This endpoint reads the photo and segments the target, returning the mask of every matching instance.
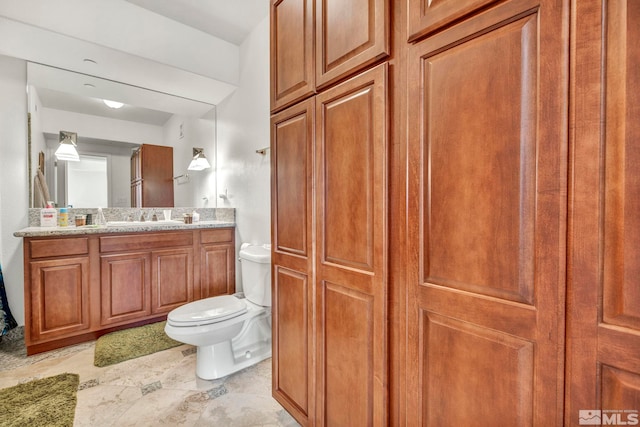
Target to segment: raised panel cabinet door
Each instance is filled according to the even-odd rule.
[[[640,77],[640,47],[637,42],[640,38],[640,3],[633,0],[578,2],[573,17],[575,26],[574,49],[576,57],[572,73],[575,77],[572,104],[572,175],[570,212],[569,307],[568,332],[566,425],[576,425],[588,422],[605,425],[637,425],[640,418],[640,234]]]
[[[315,317],[316,321],[316,422],[323,426],[387,426],[387,262],[387,185],[388,133],[387,90],[388,66],[386,62],[316,96],[316,235]]]
[[[316,84],[317,88],[325,87],[334,82],[358,71],[389,55],[390,13],[389,0],[316,0],[316,36],[315,40],[316,60]]]
[[[271,110],[275,111],[292,104],[314,93],[315,87],[314,19],[314,0],[276,0],[271,3],[270,51],[271,88]]]
[[[235,250],[234,245],[205,245],[201,247],[201,259],[200,263],[201,273],[201,298],[207,298],[227,294],[232,294],[235,290],[235,263],[234,258]]]
[[[151,314],[151,297],[150,293],[151,283],[151,254],[147,252],[138,252],[119,255],[102,255],[100,259],[101,279],[100,285],[101,291],[101,326],[133,320],[147,316]]]
[[[31,298],[31,311],[30,334],[28,341],[32,342],[72,335],[76,332],[85,330],[89,328],[89,261],[88,257],[72,258],[30,262],[30,294],[26,297]]]
[[[177,307],[187,303],[193,300],[193,267],[194,265],[192,249],[172,249],[170,250],[153,251],[151,255],[151,263],[152,267],[151,280],[151,312],[154,314],[168,312]]]
[[[272,260],[273,376],[273,396],[303,425],[314,425],[314,386],[313,288],[313,253],[313,177],[315,100],[311,98],[295,105],[273,116],[271,120],[271,189],[272,235],[273,247]]]
[[[511,0],[411,46],[408,55],[408,117],[409,140],[407,274],[408,283],[407,342],[407,424],[436,426],[489,425],[548,427],[562,425],[564,370],[567,175],[568,27],[567,2]]]
[[[173,147],[167,146],[160,146],[148,144],[143,144],[139,150],[140,162],[141,192],[141,207],[174,207],[173,161]]]
[[[408,33],[409,41],[414,41],[423,36],[439,30],[457,20],[467,17],[477,11],[498,2],[497,0],[408,0]]]

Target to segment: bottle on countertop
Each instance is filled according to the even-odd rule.
[[[57,224],[61,227],[66,227],[69,225],[68,222],[68,209],[66,208],[60,208],[59,217],[59,224]]]
[[[98,211],[96,217],[94,221],[94,224],[100,226],[105,226],[106,224],[106,220],[103,211],[101,207],[98,207]]]
[[[40,227],[56,227],[58,224],[57,215],[57,211],[52,201],[47,201],[46,207],[41,209],[40,214]]]

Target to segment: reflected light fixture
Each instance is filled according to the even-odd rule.
[[[109,107],[114,109],[118,109],[122,107],[124,105],[123,103],[109,100],[103,99],[103,102]]]
[[[55,152],[55,156],[57,160],[74,161],[79,161],[79,155],[77,151],[77,147],[76,143],[77,139],[77,133],[65,131],[60,131],[59,134],[60,143],[58,148]]]
[[[191,162],[188,167],[188,170],[193,170],[198,171],[206,169],[211,167],[203,152],[203,148],[199,148],[193,147],[193,157]]]

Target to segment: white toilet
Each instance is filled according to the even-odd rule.
[[[168,336],[177,341],[197,346],[197,358],[196,375],[200,378],[208,380],[220,378],[255,364],[271,356],[271,287],[270,264],[270,245],[252,245],[245,243],[241,245],[240,255],[243,289],[245,298],[240,298],[234,295],[225,295],[195,301],[172,310],[168,315],[165,331]]]

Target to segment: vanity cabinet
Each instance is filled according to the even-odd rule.
[[[93,234],[80,237],[28,237],[24,238],[25,266],[25,307],[26,319],[25,338],[28,355],[96,338],[105,333],[131,326],[163,320],[172,309],[197,299],[233,293],[235,289],[235,244],[233,228],[217,228],[168,231]]]
[[[179,306],[193,300],[193,255],[194,234],[189,232],[172,232],[147,233],[100,237],[101,279],[101,324],[117,323],[141,316],[166,313]]]
[[[200,285],[201,299],[223,294],[230,294],[234,293],[235,287],[235,246],[228,243],[233,242],[234,238],[232,229],[224,230],[203,230],[200,235],[201,239],[200,244],[200,275],[201,287]]]
[[[163,313],[167,313],[175,308],[193,300],[193,248],[178,248],[155,251],[151,252],[151,263],[152,267],[151,276],[151,310],[153,314]],[[215,276],[218,276],[217,271],[210,272]],[[220,292],[215,295],[225,294],[229,292]],[[226,276],[224,272],[220,272],[222,276]]]
[[[134,320],[151,314],[150,305],[150,291],[151,285],[150,274],[151,270],[150,253],[136,252],[119,255],[101,255],[100,260],[101,265],[100,296],[100,324],[105,326]]]
[[[173,176],[173,147],[147,144],[143,144],[132,154],[131,161],[131,207],[143,208],[144,207],[174,207]]]
[[[32,262],[25,266],[25,274],[29,276],[29,280],[25,281],[25,295],[30,295],[25,300],[28,312],[31,313],[31,322],[25,332],[37,340],[46,340],[77,333],[89,329],[89,269],[88,242],[86,238],[73,238],[71,239],[34,239],[29,246],[29,252]],[[57,246],[54,253],[51,245]],[[53,253],[58,255],[52,259]]]

